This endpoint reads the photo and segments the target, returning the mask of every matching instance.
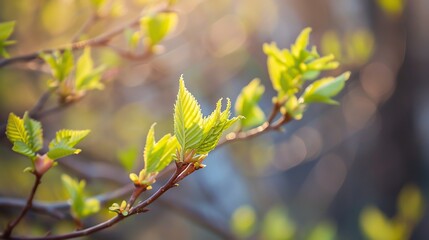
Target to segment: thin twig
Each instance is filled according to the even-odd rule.
[[[49,99],[53,92],[53,90],[48,90],[41,96],[35,105],[29,112],[30,117],[34,117],[34,115],[35,115],[41,111],[42,111],[45,105]]]
[[[275,130],[276,131],[280,130],[283,125],[289,122],[293,119],[288,113],[283,114],[277,121],[273,122],[275,118],[280,111],[280,104],[273,104],[273,108],[268,120],[261,125],[257,127],[250,129],[246,131],[238,132],[234,132],[229,134],[223,139],[218,143],[217,147],[220,147],[227,143],[235,142],[235,141],[253,138],[267,132]]]
[[[93,12],[89,18],[87,20],[76,33],[73,37],[72,40],[72,42],[77,42],[82,35],[83,34],[89,30],[100,18],[100,16],[95,12]]]
[[[140,21],[141,15],[139,17],[128,23],[111,31],[96,37],[87,40],[71,43],[57,48],[49,49],[42,50],[27,54],[23,55],[0,60],[0,68],[5,66],[19,62],[26,62],[34,60],[39,58],[40,53],[51,53],[57,51],[63,51],[67,49],[71,49],[73,50],[80,49],[84,48],[88,46],[97,47],[105,45],[109,42],[116,36],[122,33],[125,29],[134,27],[138,25]],[[155,12],[164,12],[169,11],[167,7],[161,7]]]
[[[62,212],[69,211],[70,207],[70,203],[68,201],[48,202],[33,201],[31,209],[32,211],[54,217],[54,218],[58,219],[62,219],[67,216]],[[134,188],[134,184],[127,184],[122,187],[113,191],[92,197],[96,199],[102,204],[106,204],[105,203],[112,200],[123,196],[131,192]],[[26,200],[18,198],[0,198],[0,208],[24,208],[26,205]]]
[[[11,234],[14,229],[19,223],[26,214],[32,207],[32,203],[36,192],[41,182],[41,177],[43,176],[36,173],[35,174],[35,180],[30,194],[28,198],[25,206],[18,217],[12,222],[8,224],[5,230],[2,235],[3,238],[8,238]]]
[[[181,166],[176,168],[176,170],[169,180],[151,196],[147,199],[131,209],[129,215],[125,216],[120,214],[106,221],[92,227],[61,235],[57,235],[41,237],[10,237],[10,234],[6,235],[5,232],[2,237],[8,239],[14,239],[41,240],[43,239],[50,240],[56,239],[57,240],[74,238],[78,237],[85,236],[95,233],[112,226],[126,218],[139,213],[146,211],[146,207],[153,203],[154,201],[160,197],[170,189],[176,186],[177,177],[183,172],[188,170],[187,165],[184,167]]]

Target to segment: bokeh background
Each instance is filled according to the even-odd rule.
[[[59,176],[65,172],[74,177],[87,180],[87,194],[91,196],[120,188],[128,180],[128,172],[118,159],[119,153],[136,149],[139,153],[134,173],[142,166],[142,152],[147,131],[153,122],[157,122],[157,136],[173,131],[173,106],[176,96],[179,75],[183,74],[188,88],[200,102],[204,113],[209,113],[219,98],[228,96],[234,102],[242,87],[255,77],[259,77],[266,88],[261,104],[267,115],[271,108],[271,98],[276,94],[271,86],[266,67],[266,58],[262,50],[262,43],[275,41],[279,47],[287,48],[304,27],[312,27],[311,43],[323,53],[333,53],[342,64],[332,75],[348,70],[352,71],[352,75],[339,99],[341,106],[314,105],[309,108],[302,120],[287,124],[283,133],[269,133],[254,139],[231,144],[216,150],[206,160],[207,167],[184,180],[179,187],[164,195],[162,202],[153,204],[149,212],[129,219],[87,239],[225,239],[205,225],[201,217],[210,224],[244,238],[259,239],[409,239],[400,235],[400,231],[410,231],[410,239],[427,239],[429,235],[429,219],[424,204],[429,197],[429,82],[427,78],[429,62],[429,34],[427,30],[429,2],[424,0],[264,0],[178,0],[172,8],[180,14],[177,29],[162,43],[164,51],[148,60],[128,59],[114,49],[127,49],[125,34],[114,37],[110,47],[93,48],[92,54],[95,62],[107,65],[109,69],[103,80],[106,87],[101,91],[91,91],[81,101],[42,119],[45,137],[50,140],[59,128],[92,129],[91,135],[81,143],[82,154],[64,159],[46,176],[35,199],[42,201],[59,201],[67,199]],[[93,12],[89,1],[77,0],[2,1],[0,5],[0,21],[17,20],[13,37],[18,43],[8,49],[12,57],[69,43]],[[49,68],[37,61],[0,68],[0,121],[4,124],[10,111],[20,115],[32,108],[47,88]],[[26,198],[32,183],[32,176],[21,172],[30,162],[11,151],[11,144],[2,136],[0,148],[0,196]],[[94,23],[80,39],[92,38],[137,18],[143,9],[157,1],[141,0],[113,0],[103,9],[105,16]],[[58,221],[33,213],[26,218],[17,230],[21,235],[42,234],[51,229],[54,234],[73,230],[73,224],[66,220]],[[105,205],[98,215],[84,221],[88,226],[112,216]],[[0,208],[0,224],[5,225],[18,211],[8,208]],[[403,220],[408,211],[418,211],[414,218]],[[53,96],[47,104],[54,107],[58,100]],[[113,200],[119,203],[124,197]]]

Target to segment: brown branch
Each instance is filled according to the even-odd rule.
[[[111,31],[91,39],[86,40],[72,43],[64,45],[57,48],[49,49],[42,50],[27,54],[23,55],[0,60],[0,68],[9,65],[19,62],[28,62],[39,58],[40,53],[51,53],[57,51],[63,51],[67,49],[71,49],[73,50],[80,49],[84,48],[88,46],[95,47],[103,46],[110,42],[113,38],[122,33],[125,29],[134,27],[138,26],[141,16],[128,23]],[[169,11],[168,7],[161,7],[155,12],[164,12]]]
[[[100,16],[96,13],[98,12],[93,12],[91,15],[81,27],[75,34],[72,39],[72,42],[77,42],[82,35],[83,34],[89,30],[100,18]]]
[[[293,119],[288,113],[283,114],[277,121],[273,122],[275,118],[280,111],[281,106],[278,102],[273,105],[273,108],[268,120],[261,125],[257,127],[245,131],[229,133],[227,136],[218,143],[217,147],[220,147],[228,143],[234,142],[240,140],[249,139],[260,135],[270,131],[276,131],[280,130],[283,125],[289,122]]]
[[[36,192],[41,182],[41,177],[43,176],[36,173],[35,174],[35,179],[34,184],[25,206],[18,217],[12,222],[8,224],[2,235],[3,238],[9,238],[12,232],[26,214],[32,207],[33,200]]]
[[[170,189],[177,186],[177,177],[184,172],[188,170],[188,165],[192,164],[184,164],[186,165],[177,164],[176,169],[174,173],[167,182],[160,188],[151,196],[147,199],[131,209],[129,215],[125,216],[120,214],[106,221],[92,227],[61,235],[48,236],[42,237],[10,237],[10,232],[7,236],[5,233],[1,237],[8,239],[17,239],[39,240],[45,239],[50,240],[56,239],[58,240],[63,239],[67,239],[90,235],[90,234],[95,233],[112,226],[126,218],[133,215],[146,211],[146,207],[153,203],[154,201],[160,197]]]

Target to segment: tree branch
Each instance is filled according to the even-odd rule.
[[[112,40],[116,36],[122,33],[125,29],[133,27],[138,26],[141,16],[128,23],[111,31],[91,39],[71,43],[57,48],[49,49],[42,50],[27,54],[23,55],[0,60],[0,68],[9,65],[19,62],[28,62],[39,58],[40,53],[51,53],[55,51],[63,51],[67,49],[71,49],[73,50],[80,49],[84,48],[88,46],[95,47],[103,46]],[[158,12],[164,12],[169,11],[168,7],[161,7],[154,11]]]
[[[229,143],[234,142],[240,140],[249,139],[260,135],[267,132],[275,130],[276,131],[280,130],[283,125],[289,122],[294,119],[287,113],[283,114],[277,121],[273,122],[275,118],[280,111],[280,104],[276,103],[273,106],[273,108],[268,120],[261,125],[257,127],[244,131],[238,132],[234,132],[227,134],[225,138],[218,142],[217,148]]]
[[[33,237],[10,237],[10,232],[7,236],[5,232],[2,236],[3,238],[8,239],[15,239],[40,240],[44,239],[49,240],[58,239],[56,240],[74,238],[89,235],[95,233],[112,226],[119,222],[128,217],[148,210],[144,209],[151,204],[165,193],[170,189],[177,186],[178,178],[182,173],[190,171],[189,170],[188,166],[194,164],[190,163],[185,164],[176,164],[176,169],[174,173],[167,182],[152,195],[147,199],[139,204],[135,207],[131,208],[129,215],[125,216],[120,214],[106,221],[92,227],[61,235],[59,235],[31,238]]]
[[[26,214],[32,207],[33,200],[36,192],[41,182],[41,177],[43,176],[36,173],[35,174],[35,179],[34,184],[25,206],[22,210],[19,216],[12,222],[8,224],[5,230],[2,235],[3,238],[8,238],[11,234],[13,230],[19,223]]]

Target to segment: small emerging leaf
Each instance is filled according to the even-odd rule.
[[[36,154],[31,148],[30,146],[23,142],[19,141],[15,141],[13,144],[13,146],[12,150],[16,152],[26,156],[33,160],[35,158]]]
[[[56,79],[59,82],[63,82],[69,75],[73,69],[74,65],[74,60],[72,52],[70,49],[66,49],[63,53],[56,51],[51,54],[42,53],[40,56],[50,67],[53,75]]]
[[[176,139],[173,135],[173,137],[169,134],[164,135],[157,143],[155,140],[154,133],[155,135],[154,128],[155,124],[153,124],[150,129],[148,133],[145,147],[144,154],[145,167],[146,173],[156,173],[161,171],[171,162],[176,149]]]
[[[34,152],[36,152],[40,150],[43,146],[43,138],[42,127],[40,122],[30,118],[27,112],[26,112],[23,117],[24,125],[28,133],[29,139],[29,144]]]
[[[261,108],[257,105],[265,89],[263,85],[261,85],[259,79],[254,79],[246,86],[242,90],[236,101],[235,108],[236,114],[245,117],[241,121],[241,125],[243,128],[256,126],[262,124],[265,120],[265,115]]]
[[[79,181],[72,178],[64,173],[61,177],[64,186],[70,199],[71,209],[71,213],[76,219],[81,219],[95,213],[99,211],[100,207],[100,203],[99,200],[93,198],[87,199],[86,198],[84,190],[86,184],[84,180]]]
[[[307,87],[302,97],[305,103],[309,103],[318,102],[330,104],[337,104],[339,103],[331,98],[336,95],[342,90],[344,86],[350,75],[350,72],[347,72],[335,78],[331,77],[315,81],[315,82]]]
[[[294,45],[292,45],[291,50],[292,48],[292,53],[295,57],[299,58],[302,57],[302,52],[307,48],[309,41],[309,37],[312,30],[311,28],[307,27],[300,33],[296,40]]]
[[[10,37],[13,32],[16,22],[14,21],[9,21],[5,22],[1,22],[0,25],[0,41],[2,41],[6,40]]]
[[[75,82],[76,86],[76,90],[80,91],[96,89],[103,89],[103,85],[100,81],[101,77],[101,73],[104,71],[105,67],[101,66],[93,70],[93,62],[91,56],[91,51],[89,47],[87,47],[81,56],[78,60],[76,66],[76,77]]]
[[[142,31],[145,33],[148,40],[150,46],[154,46],[164,39],[169,33],[173,31],[177,24],[178,18],[177,14],[172,12],[165,12],[161,13],[158,13],[154,15],[145,16],[141,19],[140,23]]]
[[[16,41],[11,40],[7,40],[11,35],[13,32],[15,25],[15,21],[7,21],[9,22],[4,22],[0,23],[0,55],[6,58],[10,57],[9,56],[8,52],[6,51],[5,47],[15,44]]]

